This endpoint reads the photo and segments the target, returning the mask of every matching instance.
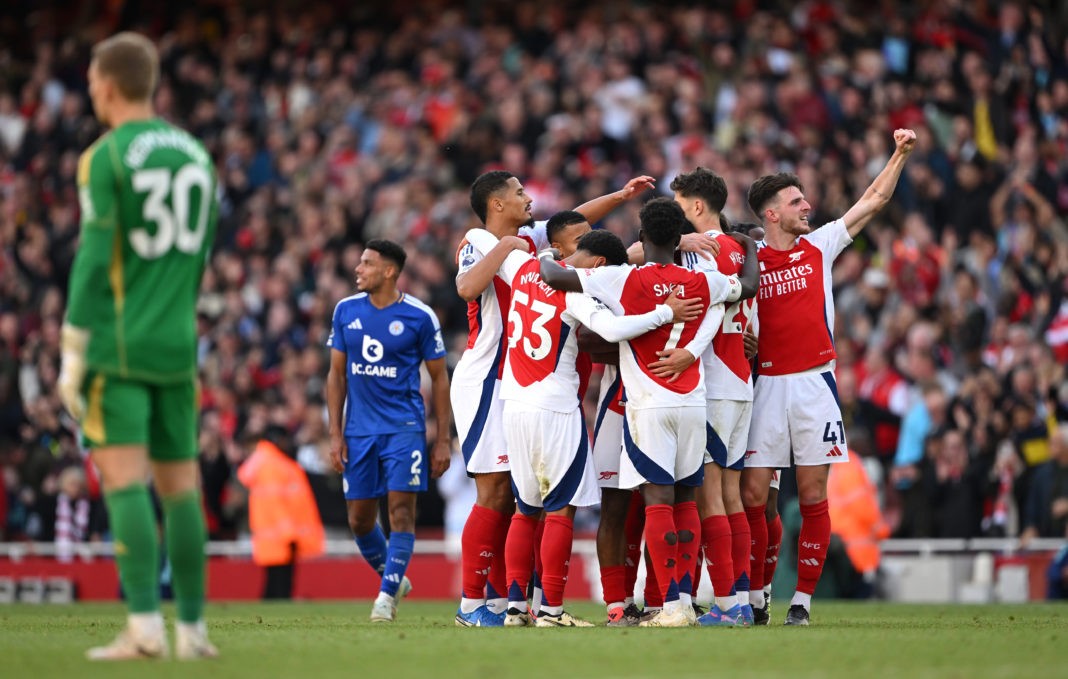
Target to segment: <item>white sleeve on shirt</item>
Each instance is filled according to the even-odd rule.
[[[617,342],[631,339],[672,321],[674,314],[670,307],[665,304],[657,305],[655,309],[643,314],[617,316],[606,306],[584,294],[568,292],[566,298],[567,312],[608,342]]]
[[[703,271],[709,287],[710,295],[710,306],[724,302],[732,302],[736,301],[741,297],[742,290],[740,281],[736,275],[727,276],[717,271]]]
[[[693,339],[683,348],[696,358],[700,359],[712,341],[722,325],[725,313],[723,303],[716,303],[709,307]]]
[[[457,278],[466,273],[485,257],[482,253],[474,244],[467,242],[461,249],[458,255],[458,267]]]
[[[526,236],[532,239],[535,245],[535,254],[550,246],[547,235],[547,221],[537,221],[531,226],[525,226],[520,228],[519,233],[520,236]]]
[[[628,265],[619,266],[604,266],[592,269],[576,269],[584,292],[600,301],[617,313],[624,313],[621,298],[626,281],[635,267]]]
[[[818,248],[823,253],[825,261],[832,261],[854,240],[850,237],[843,219],[839,218],[822,226],[811,233],[802,237]]]
[[[485,229],[481,228],[473,228],[466,232],[464,237],[467,242],[472,245],[484,256],[499,243],[499,239]]]
[[[472,247],[480,254],[475,261],[482,259],[500,242],[494,235],[481,228],[475,228],[470,230],[464,235],[470,246],[465,246],[465,251],[468,247]],[[525,251],[515,250],[510,253],[498,270],[499,275],[510,284],[519,268],[533,256]],[[461,255],[461,266],[464,259]]]

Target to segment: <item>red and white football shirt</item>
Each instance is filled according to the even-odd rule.
[[[753,397],[750,360],[746,359],[743,338],[756,312],[756,298],[736,301],[726,307],[723,321],[710,346],[703,355],[705,372],[706,398],[710,400],[728,400],[751,401]],[[718,270],[725,275],[739,275],[745,260],[745,248],[732,238],[717,230],[711,230],[706,233],[715,237],[720,245],[720,254],[713,260],[708,260],[695,253],[683,253],[682,265],[696,271]]]
[[[646,366],[658,360],[657,352],[681,347],[700,357],[711,341],[722,320],[722,314],[707,306],[735,300],[741,295],[741,285],[736,277],[729,277],[717,272],[692,272],[680,266],[650,263],[642,266],[615,266],[578,270],[584,291],[604,303],[615,312],[632,314],[647,312],[665,300],[675,288],[681,288],[680,297],[698,297],[706,304],[706,312],[694,321],[663,326],[628,341],[620,349],[620,372],[625,385],[628,408],[669,408],[684,405],[705,405],[704,375],[701,361],[695,361],[673,383],[653,375]]]
[[[776,250],[763,244],[758,250],[760,277],[757,314],[760,336],[758,355],[758,370],[761,375],[784,375],[802,372],[825,365],[836,358],[832,333],[834,318],[831,270],[834,259],[852,240],[843,221],[839,218],[799,238],[795,246],[788,250]]]
[[[499,271],[491,283],[477,300],[469,301],[467,312],[469,331],[467,346],[454,370],[452,381],[467,384],[481,384],[492,375],[498,380],[503,373],[505,349],[504,325],[510,299],[509,281]],[[471,229],[461,243],[457,253],[458,276],[467,272],[483,259],[486,253],[496,245],[498,239],[484,229]],[[544,222],[538,222],[532,227],[520,228],[519,236],[527,239],[535,252],[548,246]]]
[[[505,400],[521,401],[525,405],[563,413],[575,411],[580,405],[581,377],[576,365],[579,354],[576,337],[578,325],[583,324],[607,340],[614,342],[637,336],[671,321],[673,314],[667,305],[658,305],[639,315],[617,317],[611,310],[587,295],[558,291],[543,283],[540,273],[540,261],[524,253],[511,253],[500,269],[511,279],[511,299],[508,317],[508,354],[500,397]]]

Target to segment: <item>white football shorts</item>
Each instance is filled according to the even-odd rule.
[[[759,376],[755,384],[752,418],[745,462],[745,467],[763,467],[786,468],[793,464],[797,466],[814,466],[848,461],[847,446],[835,379],[832,370],[777,376]]]
[[[568,506],[590,506],[598,503],[600,499],[584,417],[578,408],[568,414],[527,406],[521,402],[510,400],[503,403],[504,431],[510,453],[511,478],[519,507],[526,515],[543,508],[547,511],[556,511]]]
[[[623,437],[624,415],[606,406],[602,402],[595,425],[594,436],[593,456],[598,485],[602,488],[619,489],[620,471],[621,460],[625,456],[623,452]]]
[[[619,488],[630,489],[648,482],[660,485],[679,483],[698,488],[703,482],[703,461],[707,438],[704,406],[684,406],[675,408],[653,408],[639,409],[627,408],[624,426],[624,447],[626,452],[621,463]]]
[[[450,386],[450,398],[453,415],[468,474],[509,472],[509,457],[503,429],[503,402],[498,398],[501,380],[488,380],[482,383],[466,384],[453,381]]]
[[[740,470],[744,467],[752,412],[752,402],[735,400],[708,400],[707,405],[708,439],[704,459],[705,464],[713,462],[724,469]]]

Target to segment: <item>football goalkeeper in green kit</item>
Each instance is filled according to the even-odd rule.
[[[200,282],[215,234],[217,182],[211,157],[197,139],[154,116],[152,98],[160,74],[156,46],[139,34],[121,33],[94,46],[88,74],[90,96],[97,118],[111,130],[86,150],[79,161],[77,179],[81,213],[80,242],[71,273],[66,320],[62,332],[62,366],[58,390],[65,406],[80,423],[83,437],[101,474],[119,574],[129,609],[127,626],[111,644],[88,650],[93,661],[167,657],[170,649],[160,607],[158,574],[161,548],[147,482],[150,477],[163,505],[165,542],[172,568],[177,614],[175,653],[180,660],[217,656],[217,651],[208,640],[203,615],[205,592],[205,527],[198,484],[197,435],[196,304]]]

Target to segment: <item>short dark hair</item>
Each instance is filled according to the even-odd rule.
[[[582,235],[577,244],[577,249],[585,251],[595,256],[604,256],[608,265],[622,265],[628,262],[627,249],[621,239],[615,234],[605,230],[594,230]]]
[[[504,188],[509,180],[515,176],[510,172],[502,170],[493,170],[482,174],[475,180],[471,187],[470,198],[471,207],[482,223],[486,224],[488,201],[492,195]]]
[[[572,210],[564,210],[556,213],[549,218],[546,225],[547,240],[552,244],[559,232],[571,225],[586,222],[587,218],[579,212]]]
[[[391,261],[397,266],[398,274],[403,270],[406,260],[406,254],[403,248],[395,242],[383,239],[374,239],[367,242],[364,246],[365,250],[372,250],[380,254],[382,257]]]
[[[140,34],[128,31],[119,33],[94,45],[91,52],[91,58],[100,74],[112,80],[125,100],[132,102],[143,102],[151,99],[159,79],[159,57],[155,45],[146,37]]]
[[[766,206],[780,190],[792,186],[796,187],[803,192],[804,188],[798,176],[792,173],[783,172],[775,174],[762,176],[753,182],[749,188],[747,200],[752,211],[758,218],[763,219],[762,212]]]
[[[653,244],[659,246],[669,246],[678,241],[687,222],[685,215],[681,207],[674,200],[664,197],[660,197],[651,200],[644,204],[639,213],[641,229],[647,239]]]
[[[690,172],[677,175],[670,184],[670,189],[687,198],[698,198],[705,202],[709,209],[718,213],[722,212],[728,196],[728,189],[724,179],[705,167],[699,166]]]

